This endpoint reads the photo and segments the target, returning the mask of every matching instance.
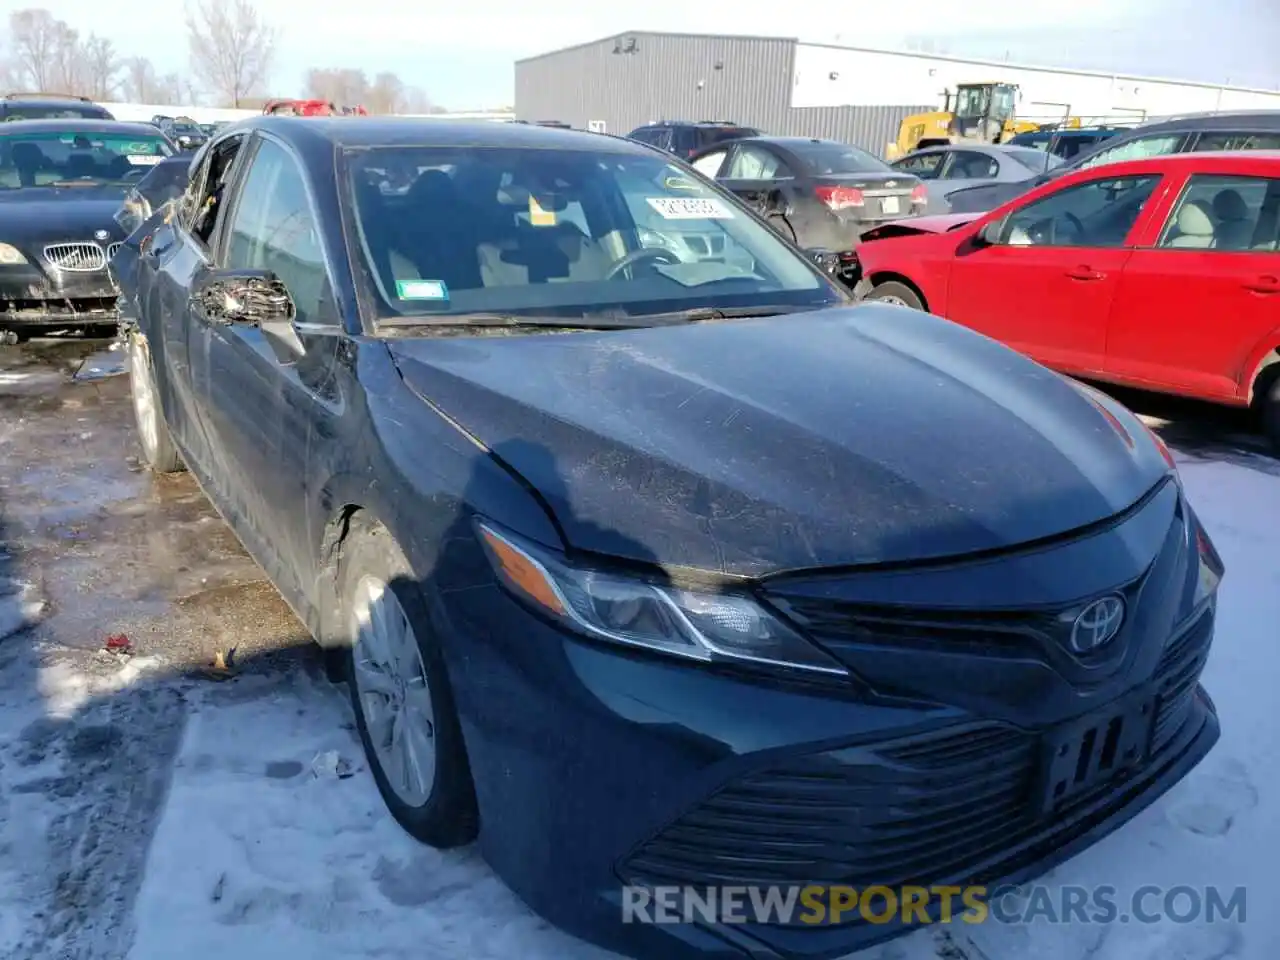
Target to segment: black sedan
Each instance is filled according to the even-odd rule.
[[[522,125],[260,117],[225,132],[200,155],[184,200],[137,231],[115,260],[137,323],[128,340],[141,445],[155,470],[190,469],[346,678],[373,776],[392,814],[412,836],[441,847],[478,840],[499,875],[550,921],[637,958],[834,956],[903,931],[900,924],[626,923],[622,906],[663,887],[941,884],[1032,877],[1119,826],[1186,774],[1219,737],[1215,709],[1198,683],[1213,632],[1220,561],[1188,503],[1169,452],[1125,408],[953,323],[892,305],[857,306],[743,204],[661,151],[621,139]],[[383,189],[388,166],[421,171],[407,193]]]
[[[116,323],[116,294],[106,268],[110,255],[126,235],[114,218],[127,191],[174,151],[170,142],[151,125],[73,118],[50,120],[13,121],[0,125],[0,327],[9,339],[25,336],[38,329],[61,328],[83,329]]]
[[[861,149],[833,141],[793,137],[766,137],[761,136],[717,144],[692,156],[689,161],[699,172],[720,182],[772,223],[786,237],[805,249],[824,249],[839,253],[853,250],[862,234],[882,223],[922,213],[928,202],[925,185],[915,176],[896,170]]]

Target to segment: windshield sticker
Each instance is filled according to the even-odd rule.
[[[403,280],[396,283],[397,297],[402,300],[445,300],[449,299],[447,288],[443,281],[436,280]]]
[[[556,226],[557,219],[555,211],[544,209],[539,203],[534,196],[530,195],[528,201],[529,223],[534,226]]]
[[[157,165],[161,162],[162,158],[156,155],[128,155],[127,159],[130,164],[137,165],[142,165],[146,166]]]
[[[667,189],[674,190],[683,190],[697,192],[701,192],[703,188],[700,185],[686,177],[680,176],[670,176],[665,179],[664,185]]]
[[[734,215],[719,199],[709,198],[660,197],[661,198],[646,198],[646,202],[664,219],[673,220],[720,219],[733,219]]]

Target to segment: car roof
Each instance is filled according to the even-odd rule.
[[[1072,169],[1068,175],[1084,174],[1091,175],[1102,169],[1118,175],[1156,170],[1207,167],[1214,172],[1235,173],[1262,173],[1267,176],[1280,176],[1280,150],[1251,150],[1247,151],[1195,151],[1131,159],[1083,169]]]
[[[34,105],[62,105],[83,107],[88,106],[103,109],[100,105],[86,98],[73,96],[45,95],[34,96],[30,95],[17,94],[0,96],[0,103],[5,104]]]
[[[638,129],[677,127],[718,128],[733,128],[756,129],[749,125],[728,121],[715,121],[709,120],[691,121],[665,120],[641,125]]]
[[[26,133],[36,134],[41,133],[75,132],[84,133],[113,133],[154,137],[157,133],[156,127],[150,123],[121,121],[102,118],[68,117],[9,121],[0,126],[0,134],[7,135]]]
[[[304,151],[327,145],[338,148],[397,146],[451,146],[529,148],[583,150],[651,155],[652,148],[626,138],[578,130],[532,125],[427,118],[344,116],[298,117],[263,115],[239,121],[220,132],[219,137],[251,130],[263,130]]]

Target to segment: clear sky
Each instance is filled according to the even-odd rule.
[[[282,28],[273,93],[296,94],[305,70],[316,65],[396,70],[407,83],[423,86],[437,103],[456,109],[496,106],[512,102],[512,60],[629,30],[797,36],[801,39],[893,48],[913,45],[951,54],[1275,88],[1280,87],[1280,0],[1059,0],[1023,5],[1007,0],[917,0],[895,5],[878,0],[813,0],[786,6],[760,0],[699,4],[683,0],[493,0],[414,4],[401,0],[384,4],[336,3],[331,0],[258,0],[262,12]],[[112,39],[122,53],[150,55],[161,72],[185,69],[187,52],[181,2],[150,2],[125,6],[94,0],[30,0],[22,4],[4,0],[4,11],[40,4],[84,32],[95,31]]]

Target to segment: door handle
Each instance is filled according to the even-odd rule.
[[[1280,293],[1280,278],[1270,275],[1265,275],[1257,278],[1252,282],[1244,284],[1245,288],[1253,292],[1263,294],[1271,294]]]
[[[1069,278],[1082,281],[1093,281],[1105,279],[1106,274],[1092,269],[1086,265],[1082,265],[1070,270],[1068,270],[1066,274]]]

